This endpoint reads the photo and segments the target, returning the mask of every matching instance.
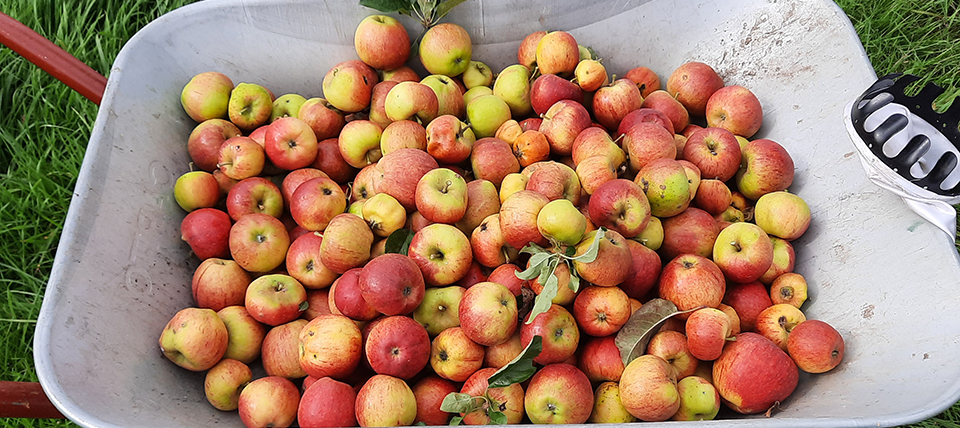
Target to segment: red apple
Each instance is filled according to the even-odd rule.
[[[767,139],[759,139],[751,141],[742,148],[742,165],[736,176],[737,189],[747,198],[755,201],[765,194],[786,189],[792,184],[794,176],[794,163],[791,157],[784,147],[774,141]]]
[[[787,352],[801,370],[810,373],[823,373],[831,370],[840,364],[843,358],[845,347],[843,338],[837,330],[828,323],[818,320],[807,320],[795,326],[787,341]]]
[[[372,88],[378,83],[378,78],[374,70],[360,60],[351,60],[337,64],[327,72],[322,81],[322,90],[327,101],[333,106],[339,110],[350,113],[361,111],[370,105]]]
[[[244,215],[230,228],[229,237],[229,247],[232,258],[246,270],[252,272],[269,272],[283,264],[290,241],[286,228],[277,218],[266,214],[258,213]]]
[[[470,165],[476,179],[483,179],[491,181],[498,189],[507,174],[520,172],[520,165],[509,144],[502,140],[494,138],[481,138],[475,144],[473,150],[470,155]]]
[[[359,58],[370,67],[381,70],[392,70],[404,66],[410,54],[410,43],[408,34],[402,23],[393,17],[382,15],[372,15],[363,19],[357,26],[354,37],[354,44]]]
[[[524,415],[524,391],[520,383],[516,383],[506,387],[489,388],[488,380],[497,370],[492,368],[484,368],[477,371],[465,381],[459,393],[475,396],[486,395],[492,401],[494,408],[500,411],[505,415],[508,424],[518,424],[522,422]],[[482,425],[491,423],[487,407],[467,414],[461,414],[464,424],[473,425]]]
[[[321,262],[335,273],[342,273],[352,268],[361,266],[369,260],[371,247],[373,242],[373,233],[363,219],[353,214],[343,213],[332,218],[324,231],[324,237],[320,249]]]
[[[299,354],[301,367],[309,375],[317,378],[330,377],[340,380],[344,380],[353,373],[360,361],[363,350],[363,345],[361,331],[355,322],[343,315],[329,314],[312,319],[301,329]]]
[[[619,381],[624,368],[623,361],[615,342],[616,335],[612,335],[601,337],[586,337],[582,346],[579,351],[578,367],[583,371],[591,382]]]
[[[430,356],[430,365],[437,374],[442,378],[457,382],[466,381],[471,375],[482,367],[484,359],[484,347],[472,341],[460,327],[452,327],[444,330],[432,340]]]
[[[637,299],[644,299],[657,284],[662,268],[661,258],[657,252],[632,239],[626,240],[627,247],[630,251],[632,260],[631,266],[624,281],[619,286],[630,298]]]
[[[723,311],[713,308],[704,308],[693,312],[687,320],[685,327],[688,348],[693,356],[699,360],[712,361],[718,359],[728,338],[734,335],[732,330],[730,318]]]
[[[632,264],[632,257],[625,238],[617,232],[612,230],[607,230],[600,241],[596,259],[591,262],[575,260],[573,266],[580,277],[584,280],[599,286],[616,286],[625,280]],[[586,253],[587,249],[592,245],[597,231],[591,231],[586,234],[581,242],[577,244],[575,256],[579,256]]]
[[[440,410],[440,406],[444,398],[451,393],[458,392],[459,388],[457,384],[453,382],[435,375],[427,375],[414,384],[411,389],[416,399],[417,405],[417,414],[415,423],[422,423],[429,426],[447,425],[451,417],[450,413]]]
[[[191,285],[193,298],[199,308],[208,308],[218,311],[228,306],[242,305],[247,288],[251,281],[249,274],[234,261],[215,258],[204,259],[194,272]]]
[[[730,180],[736,173],[740,166],[741,156],[740,145],[733,133],[723,128],[709,127],[695,132],[688,137],[682,153],[682,158],[691,162],[698,167],[703,178],[716,179],[724,182]]]
[[[578,85],[568,80],[553,74],[542,74],[534,80],[530,90],[530,94],[531,104],[535,113],[539,116],[543,114],[555,103],[561,100],[571,100],[582,104],[583,100],[583,95],[582,91]]]
[[[431,345],[429,336],[423,326],[408,316],[388,316],[372,327],[365,340],[364,349],[367,360],[374,371],[379,374],[392,376],[402,379],[410,379],[430,363],[431,351]]]
[[[512,292],[503,285],[491,282],[481,282],[467,289],[460,302],[459,312],[460,324],[464,331],[471,340],[483,346],[490,346],[499,344],[509,340],[517,326],[517,301]]]
[[[718,234],[713,251],[713,259],[727,278],[734,282],[745,283],[757,280],[768,270],[772,263],[773,257],[773,245],[767,234],[758,226],[752,223],[738,222],[726,227]]]
[[[688,346],[688,340],[684,333],[678,331],[668,330],[661,330],[652,337],[647,347],[647,354],[658,356],[665,360],[674,369],[674,378],[681,379],[694,374],[699,364],[699,360]]]
[[[239,416],[244,425],[250,427],[260,427],[275,426],[279,427],[290,426],[296,421],[300,398],[300,393],[295,384],[286,378],[275,376],[267,376],[253,381],[244,387],[240,394],[238,404]]]
[[[730,342],[725,346],[722,355],[714,362],[713,369],[714,383],[723,401],[733,410],[743,414],[763,413],[777,402],[781,402],[791,395],[798,383],[799,373],[796,365],[787,353],[759,334],[747,332],[737,335],[735,340]]]
[[[592,336],[599,337],[611,335],[619,331],[621,327],[625,324],[632,314],[628,295],[618,287],[603,287],[590,285],[579,291],[574,301],[573,312],[576,323],[583,332]]]
[[[659,293],[660,297],[671,301],[682,311],[693,309],[703,306],[715,308],[722,302],[726,289],[726,283],[720,268],[714,262],[704,257],[692,254],[681,254],[673,259],[664,266],[659,281]],[[679,319],[685,319],[689,314],[680,314]]]
[[[663,234],[663,241],[659,250],[664,259],[672,259],[682,254],[693,254],[708,258],[712,258],[714,245],[720,230],[718,222],[707,212],[697,208],[690,207],[676,215],[662,220]]]
[[[417,412],[417,404],[415,395],[408,385],[401,379],[387,375],[377,374],[368,379],[359,390],[357,394],[355,411],[359,426],[366,427],[405,426],[410,425],[415,421]]]
[[[318,379],[309,386],[305,388],[298,407],[297,420],[298,425],[302,427],[341,426],[356,426],[356,420],[355,410],[356,392],[349,384],[335,380],[329,377],[324,377]]]
[[[560,363],[546,365],[534,374],[531,379],[524,398],[524,405],[527,415],[533,424],[582,424],[586,422],[593,408],[594,400],[593,389],[587,376],[573,365]]]
[[[279,274],[267,274],[254,279],[247,288],[244,305],[249,313],[257,320],[268,325],[275,326],[289,322],[298,318],[305,308],[306,296],[306,291],[300,283],[290,276]]]
[[[424,278],[415,261],[410,257],[396,253],[389,253],[377,257],[369,261],[362,269],[359,279],[359,288],[364,300],[378,311],[386,315],[398,315],[411,313],[422,301],[425,289]]]
[[[723,80],[710,65],[700,62],[692,61],[683,64],[673,71],[667,80],[666,87],[667,92],[683,104],[693,116],[704,116],[708,99],[715,92],[724,86]]]
[[[617,129],[621,121],[629,112],[641,108],[643,101],[639,88],[632,80],[621,78],[597,90],[593,98],[593,113],[597,121],[609,130]]]
[[[576,351],[579,343],[580,335],[579,329],[573,314],[563,307],[553,303],[547,311],[539,314],[531,320],[528,316],[526,321],[520,327],[521,343],[525,348],[535,336],[541,336],[543,348],[539,355],[534,358],[534,362],[545,365],[563,362],[572,356]]]
[[[190,246],[192,252],[201,260],[212,258],[226,258],[230,255],[229,240],[230,231],[232,227],[229,215],[223,211],[213,208],[201,208],[187,214],[181,222],[180,230],[182,239]]]
[[[637,85],[641,92],[642,97],[646,98],[653,92],[661,89],[661,82],[658,75],[648,67],[640,66],[628,70],[624,77],[631,80]]]
[[[719,127],[746,138],[750,138],[758,131],[762,124],[763,112],[761,104],[757,97],[747,88],[737,85],[731,85],[719,89],[710,96],[705,107],[705,111],[708,127]]]
[[[626,366],[620,380],[620,396],[622,404],[629,413],[643,421],[664,421],[670,418],[679,409],[680,399],[674,369],[663,358],[648,354],[635,359]]]
[[[194,308],[187,308],[179,311],[172,317],[163,329],[159,338],[160,348],[165,357],[182,368],[192,371],[204,371],[210,369],[221,360],[227,349],[228,343],[228,332],[224,324],[215,311],[210,309]]]
[[[754,331],[757,317],[761,311],[773,304],[766,288],[762,283],[756,281],[742,284],[730,284],[723,299],[723,303],[732,307],[737,314],[740,320],[741,331],[746,332],[750,332]]]
[[[309,321],[302,319],[297,319],[287,323],[275,326],[268,331],[262,343],[261,360],[264,370],[268,376],[278,376],[293,380],[305,377],[306,373],[299,364],[299,333]]]

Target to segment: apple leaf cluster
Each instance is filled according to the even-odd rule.
[[[523,382],[531,377],[537,371],[532,361],[542,352],[542,336],[536,335],[519,355],[498,370],[488,378],[488,388],[500,388]],[[453,392],[444,397],[441,403],[440,409],[446,412],[467,414],[484,408],[490,419],[490,424],[497,425],[507,424],[507,419],[500,404],[497,403],[486,394],[479,396],[473,396],[469,394]],[[458,425],[462,422],[463,416],[456,416],[451,419],[450,425]]]
[[[645,353],[647,345],[652,337],[667,320],[676,315],[692,312],[702,308],[699,307],[684,311],[680,311],[674,303],[669,300],[659,298],[655,298],[644,304],[635,312],[631,316],[616,335],[615,343],[620,352],[624,366]]]
[[[568,247],[561,252],[556,244],[554,247],[557,251],[546,249],[532,242],[527,244],[519,253],[530,254],[529,267],[525,270],[515,274],[520,280],[531,280],[535,278],[543,285],[543,289],[535,299],[533,307],[527,319],[528,325],[538,315],[550,309],[552,302],[559,292],[559,279],[554,272],[561,262],[568,264],[570,275],[569,287],[575,292],[579,289],[580,278],[573,267],[573,262],[578,261],[584,263],[590,263],[596,259],[599,251],[599,246],[606,229],[601,227],[594,236],[592,243],[585,253],[579,256],[574,256],[576,250],[575,247]]]

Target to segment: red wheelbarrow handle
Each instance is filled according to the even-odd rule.
[[[100,104],[107,80],[104,76],[20,22],[5,14],[0,11],[0,43],[10,48],[57,79],[63,82],[86,98],[98,105]]]
[[[32,382],[20,382],[0,381],[0,418],[64,418],[57,408],[53,405],[45,394],[40,384]]]

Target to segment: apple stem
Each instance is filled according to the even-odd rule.
[[[441,193],[445,193],[444,194],[448,193],[449,189],[452,185],[453,184],[452,181],[448,180],[445,183],[444,187],[441,189]]]

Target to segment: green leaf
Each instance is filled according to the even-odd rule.
[[[359,3],[362,6],[374,9],[383,13],[392,13],[397,12],[407,14],[413,9],[413,3],[409,0],[360,0]]]
[[[675,304],[668,300],[656,298],[642,305],[628,320],[617,334],[614,342],[618,348],[625,368],[633,359],[644,354],[649,340],[659,329],[666,320],[680,313]]]
[[[459,426],[463,420],[463,416],[454,416],[451,420],[449,424],[451,426]]]
[[[549,273],[545,279],[541,276],[538,280],[543,284],[543,288],[540,293],[535,298],[533,307],[527,317],[526,324],[530,324],[536,316],[549,310],[552,304],[552,300],[558,295],[558,284],[559,280],[554,272],[557,264],[551,263],[553,267],[549,267]],[[558,259],[553,259],[558,261]]]
[[[521,249],[518,253],[525,254],[529,254],[533,255],[542,252],[548,252],[546,249],[533,242],[530,242]]]
[[[426,426],[426,423],[422,421],[417,421],[417,422],[412,425],[414,426]]]
[[[606,229],[602,227],[596,231],[593,241],[590,246],[585,253],[579,256],[573,258],[573,260],[578,261],[584,263],[589,263],[593,262],[596,258],[598,254],[599,248],[600,243],[603,238]]]
[[[437,15],[435,22],[441,19],[455,7],[467,0],[444,0],[436,7]]]
[[[482,408],[486,401],[483,397],[477,397],[467,394],[455,392],[451,392],[442,400],[440,410],[450,413],[458,413],[467,414]]]
[[[542,350],[542,336],[536,335],[519,355],[488,378],[488,388],[499,388],[508,386],[525,381],[535,373],[536,369],[533,364],[533,359],[537,357]]]
[[[521,272],[515,272],[515,275],[522,280],[531,280],[542,274],[541,273],[542,269],[549,261],[551,257],[551,253],[547,252],[539,252],[541,253],[536,253],[531,256],[529,262],[529,267],[525,270]]]
[[[309,307],[309,302],[305,300],[304,302],[301,302],[298,308],[300,312],[306,311]]]
[[[385,253],[399,253],[407,256],[409,246],[415,233],[413,231],[406,229],[399,229],[390,234],[385,243]]]
[[[487,413],[490,419],[489,424],[494,425],[507,425],[507,419],[506,415],[502,412],[496,410],[492,410]]]
[[[580,279],[571,266],[570,270],[571,274],[568,286],[574,293],[578,292],[580,283]]]

